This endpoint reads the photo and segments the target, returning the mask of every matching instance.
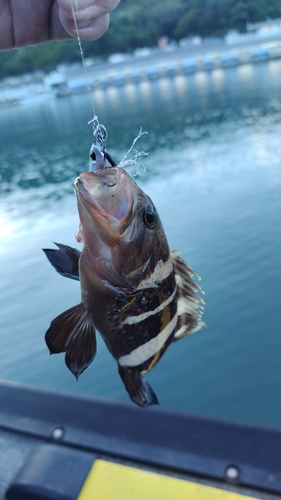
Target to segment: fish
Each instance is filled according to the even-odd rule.
[[[159,404],[157,396],[143,375],[156,365],[172,343],[204,326],[201,318],[204,302],[199,294],[204,293],[192,277],[200,279],[175,250],[170,250],[159,214],[152,200],[123,168],[117,165],[81,173],[74,182],[79,218],[79,226],[75,237],[83,246],[81,251],[56,242],[57,249],[43,249],[54,269],[64,276],[81,282],[81,302],[61,314],[52,321],[45,335],[45,340],[51,354],[64,352],[66,365],[77,379],[93,360],[96,354],[96,330],[101,335],[110,353],[116,359],[119,374],[132,401],[141,407]]]

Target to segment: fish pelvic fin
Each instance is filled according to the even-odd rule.
[[[198,284],[193,281],[192,275],[196,277],[199,281],[201,279],[178,254],[179,253],[173,250],[170,253],[173,262],[177,287],[177,292],[178,296],[177,303],[178,320],[174,337],[174,341],[200,329],[205,325],[201,318],[203,310],[204,302],[202,298],[197,293],[204,293]]]
[[[45,335],[45,340],[51,354],[66,352],[65,362],[70,371],[74,374],[77,379],[81,374],[90,364],[93,360],[96,354],[96,337],[94,324],[91,316],[81,303],[69,309],[54,319],[51,324]]]
[[[118,364],[118,368],[120,376],[131,399],[135,403],[140,406],[144,408],[150,406],[154,404],[159,404],[157,397],[149,384],[141,374],[140,372],[134,369],[127,367],[123,367]]]
[[[57,243],[54,244],[59,248],[57,249],[43,249],[49,261],[59,274],[65,277],[79,281],[79,260],[81,252],[78,250],[69,246]]]

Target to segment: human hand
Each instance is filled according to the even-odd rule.
[[[57,40],[68,39],[72,37],[77,37],[73,15],[73,11],[76,19],[79,34],[82,39],[93,40],[97,39],[107,30],[109,23],[109,14],[118,4],[120,0],[0,0],[0,50],[6,50],[30,45],[34,45],[52,40]]]

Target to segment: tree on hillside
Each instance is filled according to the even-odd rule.
[[[247,22],[253,22],[263,21],[269,18],[281,17],[281,0],[270,0],[272,1],[262,0],[189,0],[187,8],[182,18],[178,20],[175,30],[175,34],[177,38],[191,34],[197,34],[204,37],[211,36],[222,36],[231,29],[236,29],[242,32],[246,30],[246,26]]]

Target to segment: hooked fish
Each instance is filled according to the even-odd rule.
[[[203,324],[201,320],[203,301],[196,293],[202,291],[190,276],[197,276],[176,251],[170,250],[158,212],[151,199],[121,167],[112,166],[80,174],[74,184],[80,221],[76,239],[83,244],[82,252],[62,244],[57,244],[58,249],[44,249],[51,263],[61,275],[81,281],[81,303],[67,310],[52,321],[45,338],[51,354],[65,352],[65,363],[77,378],[90,365],[96,354],[96,329],[100,333],[108,349],[117,362],[119,374],[132,401],[142,407],[158,403],[157,396],[142,374],[151,369],[160,359],[171,343],[200,328]]]

